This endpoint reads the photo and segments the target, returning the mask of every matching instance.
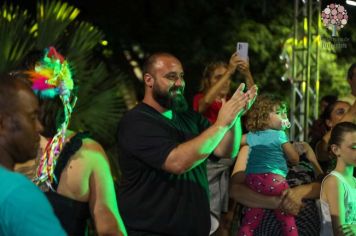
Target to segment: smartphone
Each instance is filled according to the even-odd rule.
[[[248,43],[246,42],[238,42],[237,45],[237,52],[241,59],[246,60],[247,62],[248,58]]]

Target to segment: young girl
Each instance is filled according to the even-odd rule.
[[[356,179],[353,175],[353,172],[356,165],[356,125],[350,122],[343,122],[338,124],[333,128],[329,142],[329,149],[333,155],[337,160],[336,168],[327,176],[323,180],[320,198],[321,203],[322,219],[321,235],[325,236],[340,235],[356,235]]]
[[[286,106],[279,100],[272,96],[266,95],[262,95],[257,98],[255,103],[247,115],[247,128],[250,132],[242,138],[242,145],[246,144],[249,145],[249,154],[246,172],[246,183],[253,191],[270,196],[276,196],[281,195],[283,191],[289,188],[288,184],[285,178],[288,172],[287,161],[295,166],[299,161],[299,154],[288,140],[287,136],[283,129],[289,128],[290,124],[286,115]],[[245,213],[239,233],[239,235],[253,235],[254,230],[259,226],[264,214],[264,209],[260,208],[248,208]],[[276,217],[281,224],[283,235],[298,235],[294,217],[286,214],[279,210],[274,211]]]

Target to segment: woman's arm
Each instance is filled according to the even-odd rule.
[[[243,134],[241,137],[240,147],[241,145],[241,147],[247,145],[247,134]]]
[[[340,235],[340,231],[339,230],[345,222],[345,217],[344,194],[344,189],[342,185],[338,181],[337,177],[331,175],[326,178],[323,183],[323,186],[321,195],[324,201],[325,200],[328,204],[332,222],[333,230],[334,234],[336,235]]]
[[[116,197],[113,180],[111,173],[108,159],[102,147],[95,141],[86,139],[81,151],[81,154],[86,156],[86,158],[92,169],[89,179],[89,185],[90,191],[89,200],[89,204],[92,216],[94,220],[97,233],[100,235],[127,236],[126,230],[118,210]]]
[[[255,84],[251,73],[250,70],[249,66],[249,62],[244,60],[240,60],[238,64],[237,65],[237,69],[245,78],[245,82],[248,89],[249,89]]]
[[[198,104],[198,112],[201,113],[205,112],[206,110],[213,102],[218,96],[221,90],[223,89],[233,73],[235,72],[236,68],[237,65],[240,60],[240,59],[236,53],[235,53],[231,56],[228,67],[225,73],[223,74],[221,79],[215,84],[210,88],[208,90],[205,95],[201,98]]]
[[[327,144],[324,139],[323,137],[319,142],[318,141],[315,147],[315,153],[318,160],[322,162],[328,161],[330,160],[329,155],[330,155],[328,151]],[[325,138],[326,140],[326,136],[324,136]]]
[[[282,144],[282,148],[284,152],[287,157],[289,162],[293,165],[297,165],[299,162],[299,155],[295,148],[294,147],[290,142],[285,142],[287,143]]]
[[[305,142],[293,142],[293,145],[294,147],[297,151],[299,155],[303,155],[305,152],[306,157],[313,167],[315,174],[316,177],[323,176],[324,174],[322,169],[319,163],[313,150],[309,144]]]

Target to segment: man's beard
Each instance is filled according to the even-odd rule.
[[[171,109],[174,112],[178,112],[176,113],[187,111],[188,109],[188,104],[183,94],[183,88],[172,87],[169,91],[168,93],[162,92],[158,86],[153,86],[153,96],[156,101],[163,107],[167,109]],[[177,93],[173,94],[173,93],[179,91],[181,92]]]

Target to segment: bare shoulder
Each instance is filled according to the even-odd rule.
[[[334,195],[336,193],[334,192],[339,192],[338,190],[339,188],[343,188],[342,183],[341,185],[339,180],[336,176],[332,175],[330,175],[326,177],[323,182],[323,186],[324,192]]]
[[[85,138],[84,140],[83,138],[83,143],[81,147],[76,154],[82,158],[89,161],[108,161],[108,159],[104,150],[100,143],[90,138]]]
[[[337,177],[333,175],[329,175],[324,179],[323,184],[326,187],[332,187],[334,188],[339,186],[339,182]]]

